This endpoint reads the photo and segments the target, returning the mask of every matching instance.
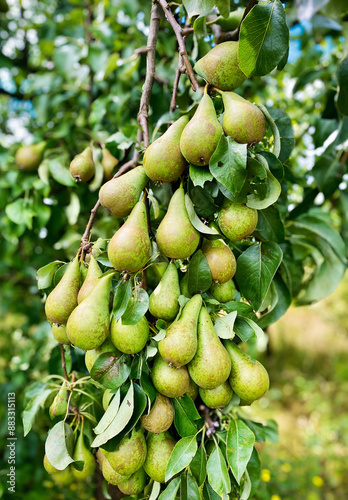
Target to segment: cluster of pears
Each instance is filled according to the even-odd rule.
[[[87,182],[93,178],[95,174],[95,165],[93,157],[93,151],[91,146],[88,146],[71,161],[70,166],[70,173],[76,182]],[[110,180],[113,174],[114,169],[119,164],[119,160],[113,156],[109,150],[104,146],[101,153],[101,164],[103,168],[105,180]]]

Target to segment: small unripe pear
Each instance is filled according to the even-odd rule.
[[[90,180],[94,176],[95,172],[95,167],[93,159],[92,150],[91,146],[88,146],[84,151],[76,156],[70,163],[70,172],[72,176],[76,182],[86,182]]]
[[[73,483],[74,481],[74,477],[73,475],[70,467],[67,467],[66,469],[52,473],[51,477],[56,484],[60,486],[67,486]]]
[[[64,415],[66,414],[67,408],[68,407],[67,398],[68,391],[67,390],[66,382],[65,381],[59,391],[55,397],[53,402],[49,410],[50,418],[53,419],[57,416]]]
[[[149,328],[147,320],[144,315],[135,325],[123,325],[121,317],[118,321],[112,320],[110,331],[110,335],[112,342],[117,349],[123,353],[130,354],[135,354],[143,350],[149,338]]]
[[[109,462],[112,468],[119,474],[126,476],[132,474],[141,468],[144,463],[146,456],[146,444],[143,432],[140,428],[138,431],[133,430],[131,435],[126,435],[114,451],[108,451],[102,450],[102,452]]]
[[[158,352],[155,358],[151,373],[151,377],[156,390],[165,396],[172,398],[181,397],[189,388],[189,376],[186,367],[176,368],[170,365],[165,361],[162,358]]]
[[[15,158],[17,164],[21,170],[26,171],[33,171],[37,169],[42,161],[43,157],[44,150],[46,146],[46,142],[39,142],[41,143],[21,147],[17,150]]]
[[[169,429],[173,422],[174,416],[174,410],[171,403],[169,399],[157,392],[156,400],[149,413],[149,414],[141,416],[141,422],[145,429],[153,433],[159,433],[164,432]]]
[[[87,275],[79,291],[77,299],[79,304],[84,300],[98,282],[99,278],[102,274],[102,271],[92,253],[91,252],[88,266]]]
[[[176,443],[168,431],[158,434],[149,433],[147,439],[147,456],[144,465],[145,472],[155,481],[162,483],[165,483],[165,473],[169,460],[171,454]]]
[[[93,455],[87,448],[84,442],[83,425],[76,443],[74,452],[73,457],[75,461],[84,461],[83,469],[80,471],[74,468],[72,469],[72,473],[75,478],[79,480],[84,480],[88,477],[93,475],[95,470],[95,459]]]
[[[253,233],[257,225],[258,219],[258,215],[257,210],[250,208],[243,204],[236,203],[226,199],[223,204],[218,216],[218,223],[221,230],[226,237],[233,241],[239,241]]]
[[[224,383],[217,387],[213,389],[207,389],[199,388],[199,393],[204,404],[209,407],[213,409],[218,408],[224,408],[230,401],[233,395],[233,391],[227,380]]]
[[[97,348],[92,350],[88,350],[85,355],[85,364],[88,371],[91,372],[91,370],[95,362],[100,355],[106,352],[117,353],[117,351],[110,338],[111,337],[107,337],[105,341],[98,347]]]
[[[111,466],[109,462],[105,456],[103,454],[100,449],[98,449],[97,454],[97,458],[99,463],[100,469],[105,480],[109,483],[113,485],[117,485],[120,482],[130,478],[130,474],[129,476],[124,476],[116,472]]]
[[[61,472],[53,466],[49,461],[46,454],[45,453],[43,463],[44,467],[48,474],[52,474],[54,473]]]
[[[147,481],[147,477],[144,468],[142,467],[132,475],[129,479],[125,479],[119,482],[117,486],[122,493],[129,495],[137,495],[141,493],[144,489]]]
[[[149,311],[153,316],[169,321],[174,319],[179,311],[179,304],[178,300],[180,295],[180,288],[177,268],[174,263],[170,263],[162,277],[160,282],[149,297]]]
[[[222,240],[217,239],[215,240],[205,240],[202,246],[202,250],[207,260],[212,276],[213,282],[224,283],[230,280],[234,275],[236,271],[236,260],[232,251]]]
[[[235,292],[236,291],[235,286],[232,280],[230,280],[226,282],[221,284],[217,283],[213,283],[209,290],[213,297],[221,303],[225,303],[234,300]]]
[[[118,165],[119,161],[118,159],[113,156],[107,148],[103,148],[102,151],[102,156],[101,163],[104,170],[104,176],[106,180],[110,180],[112,177],[114,168]]]
[[[61,344],[70,345],[70,341],[66,333],[66,326],[65,324],[53,323],[52,326],[52,333],[56,340]]]

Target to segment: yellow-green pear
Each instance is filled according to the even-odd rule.
[[[182,133],[180,140],[180,144],[181,152],[189,163],[199,166],[204,166],[208,165],[211,157],[214,152],[223,133],[222,128],[217,118],[215,108],[212,100],[207,93],[207,88],[194,115],[186,126]]]
[[[204,240],[202,247],[202,250],[207,260],[212,276],[213,282],[224,283],[230,280],[234,275],[236,271],[236,260],[234,255],[230,248],[225,244],[223,240],[217,239],[213,240]]]
[[[188,116],[184,115],[172,124],[166,132],[146,149],[143,162],[146,173],[149,178],[154,181],[173,182],[181,176],[187,163],[180,150],[180,139],[182,132],[188,121]]]
[[[243,204],[241,204],[225,199],[218,215],[218,223],[221,230],[226,237],[233,241],[239,241],[253,233],[257,225],[258,219],[258,213],[256,209],[250,208]]]
[[[151,372],[151,376],[154,386],[159,393],[170,398],[180,397],[188,391],[189,387],[189,375],[186,367],[176,368],[170,365],[165,361],[162,358],[157,352]]]
[[[147,481],[147,477],[144,468],[141,468],[133,474],[129,479],[125,479],[119,482],[117,486],[122,493],[129,495],[137,495],[141,493],[144,489]]]
[[[199,318],[198,327],[198,345],[196,354],[188,366],[190,376],[195,383],[200,387],[206,389],[214,389],[226,381],[229,376],[231,369],[231,360],[229,355],[216,333],[209,315],[205,307],[202,307]]]
[[[123,218],[130,214],[131,211],[139,200],[141,193],[149,180],[142,166],[138,166],[119,177],[110,180],[101,187],[99,193],[99,198],[101,205],[109,210],[114,217]]]
[[[43,158],[44,150],[46,146],[46,142],[41,142],[33,145],[24,146],[18,149],[16,153],[15,158],[16,163],[21,170],[26,171],[33,171],[37,169],[41,163]]]
[[[95,172],[95,167],[93,159],[92,148],[89,146],[79,154],[71,161],[70,166],[70,172],[72,176],[76,182],[86,182],[90,180],[94,176]]]
[[[156,237],[157,244],[159,249],[162,254],[170,258],[184,260],[193,254],[197,248],[200,238],[199,233],[192,225],[187,212],[185,204],[185,196],[183,187],[179,187],[175,192],[170,201],[167,212],[160,224],[157,230]]]
[[[92,350],[88,350],[85,355],[85,364],[88,371],[91,372],[93,366],[95,362],[101,354],[108,352],[113,353],[118,356],[119,355],[121,355],[116,349],[112,342],[110,337],[108,336],[104,342],[99,346],[96,348]]]
[[[172,405],[169,399],[161,394],[157,393],[155,402],[148,414],[141,417],[141,422],[144,428],[148,431],[155,433],[159,433],[164,432],[168,430],[172,424],[174,419],[174,410]]]
[[[163,320],[170,321],[174,319],[178,313],[180,308],[178,300],[180,295],[180,290],[178,272],[174,263],[170,263],[162,277],[160,282],[150,296],[149,301],[149,310],[152,315]]]
[[[121,271],[136,272],[143,268],[149,259],[151,252],[151,246],[148,232],[146,208],[143,201],[139,201],[133,209],[128,219],[114,235],[110,241],[108,248],[108,256],[111,263],[116,270]]]
[[[114,168],[118,165],[119,161],[118,159],[113,156],[109,150],[105,147],[102,150],[102,155],[101,164],[103,168],[104,172],[104,176],[106,180],[110,180],[112,177]]]
[[[138,431],[133,429],[132,433],[124,437],[120,443],[114,451],[106,451],[102,449],[102,452],[109,462],[111,466],[117,473],[125,476],[129,476],[138,470],[143,466],[146,456],[146,444],[143,432],[140,428]]]
[[[234,300],[235,292],[236,291],[235,286],[232,280],[230,280],[226,282],[221,284],[217,283],[213,283],[209,290],[213,297],[221,303],[225,303]]]
[[[197,74],[203,78],[208,82],[223,91],[234,90],[243,84],[247,78],[246,76],[239,67],[238,52],[239,43],[236,41],[228,41],[219,44],[214,47],[202,58],[198,60],[194,68]]]
[[[147,457],[144,466],[145,471],[150,478],[157,482],[164,483],[165,481],[165,473],[171,454],[176,443],[168,431],[162,433],[156,434],[149,432],[147,439]]]
[[[230,136],[237,142],[243,144],[255,144],[261,141],[265,135],[266,129],[266,120],[262,111],[256,106],[234,92],[221,92],[225,109],[222,127],[225,133],[225,134]]]
[[[79,291],[77,299],[79,304],[82,302],[95,286],[99,280],[99,278],[102,274],[102,271],[92,253],[91,252],[88,268],[87,275]]]
[[[116,321],[112,319],[110,331],[110,335],[112,342],[117,349],[123,353],[130,354],[135,354],[143,350],[149,338],[149,328],[147,320],[144,315],[135,325],[124,325],[121,318]]]
[[[188,391],[186,393],[193,401],[197,398],[199,391],[199,389],[196,383],[190,378],[189,387]]]
[[[109,305],[110,285],[114,274],[110,273],[100,278],[95,286],[85,299],[74,309],[69,318],[67,324],[67,334],[72,344],[80,349],[87,350],[95,349],[101,345],[107,338],[109,331],[110,322]]]
[[[44,456],[43,465],[45,469],[48,474],[52,474],[60,472],[60,471],[53,466],[49,461],[46,454]]]
[[[213,409],[218,408],[224,408],[230,401],[233,395],[233,391],[227,380],[224,383],[213,389],[207,389],[199,388],[199,393],[202,400],[205,405]]]
[[[188,298],[190,298],[193,296],[189,293],[188,288],[188,272],[186,272],[180,282],[180,287],[181,295],[183,295]]]
[[[60,281],[48,296],[45,305],[45,311],[48,321],[59,324],[66,324],[70,314],[77,305],[77,297],[80,285],[80,276],[78,255],[69,265]]]
[[[61,344],[70,345],[70,341],[66,333],[66,326],[65,324],[53,323],[52,326],[52,333],[56,340]]]
[[[75,461],[84,461],[83,469],[80,471],[74,468],[72,469],[72,473],[75,478],[79,480],[84,480],[93,475],[95,470],[95,460],[94,456],[85,445],[83,431],[83,425],[77,440],[74,451],[73,456]]]
[[[68,392],[66,382],[64,382],[54,399],[52,404],[51,405],[49,410],[50,418],[53,419],[57,416],[64,415],[65,415],[68,407],[67,396],[68,396]]]
[[[194,356],[197,350],[197,327],[198,319],[202,303],[202,299],[201,295],[197,294],[188,301],[183,310],[179,320],[172,323],[166,332],[166,337],[158,342],[158,348],[162,358],[176,367],[180,367],[189,363]]]
[[[103,454],[99,448],[96,455],[97,457],[100,469],[104,478],[109,484],[116,485],[120,482],[126,480],[124,479],[130,478],[130,474],[129,476],[124,476],[120,474],[117,473],[111,466],[109,462]]]

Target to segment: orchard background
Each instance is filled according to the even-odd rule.
[[[55,260],[67,262],[75,255],[104,176],[99,155],[105,143],[121,166],[132,158],[139,128],[137,117],[146,70],[146,47],[149,30],[151,3],[147,1],[23,2],[0,1],[0,43],[1,209],[1,361],[1,442],[5,451],[7,431],[7,392],[17,392],[17,488],[12,498],[101,498],[108,493],[100,481],[57,486],[43,468],[44,443],[51,424],[47,409],[38,409],[32,430],[24,440],[21,415],[31,395],[25,388],[49,374],[62,374],[60,351],[45,320],[43,303],[36,279],[37,270]],[[237,90],[246,99],[266,106],[281,130],[283,171],[274,172],[283,190],[276,205],[265,209],[256,234],[260,241],[270,240],[283,249],[290,244],[293,254],[283,261],[287,269],[275,281],[268,308],[271,312],[260,319],[259,325],[267,330],[268,343],[249,341],[251,352],[260,359],[270,372],[271,390],[262,400],[246,410],[247,417],[259,421],[275,420],[280,426],[280,442],[270,430],[260,455],[262,462],[261,479],[253,498],[262,499],[344,499],[347,489],[348,422],[346,412],[347,369],[345,360],[348,350],[346,308],[348,289],[344,276],[348,241],[347,151],[348,131],[348,68],[345,37],[348,15],[345,1],[285,2],[286,23],[290,29],[289,55],[286,66],[286,46],[274,41],[272,29],[267,42],[285,56],[266,67],[259,65],[255,74]],[[180,76],[174,115],[169,111],[179,56],[176,35],[162,14],[156,48],[156,71],[151,95],[149,118],[150,142],[166,129],[166,125],[201,99],[201,91],[194,93],[186,74]],[[186,32],[186,50],[193,63],[217,43],[235,36],[214,22],[214,1],[188,1],[169,4],[183,28],[189,15],[195,33]],[[97,171],[90,184],[75,184],[68,171],[69,162],[92,141]],[[47,141],[46,155],[37,173],[20,172],[14,161],[19,145]],[[92,239],[110,239],[117,228],[114,219],[100,208],[92,229]],[[154,192],[153,211],[167,206],[167,194],[164,189]],[[1,472],[2,496],[8,498],[6,479],[8,466],[4,450]],[[85,373],[83,352],[71,355],[74,369]],[[243,2],[216,2],[222,13],[236,10]],[[196,190],[196,206],[210,202],[199,197]],[[275,18],[275,31],[286,39],[286,33],[280,31]],[[281,13],[281,2],[269,2]],[[304,308],[289,308],[291,302]]]

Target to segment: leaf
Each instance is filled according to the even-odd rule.
[[[132,293],[132,286],[130,280],[121,283],[116,289],[113,305],[113,310],[114,320],[117,321],[122,316],[125,311],[127,307],[128,302],[131,297]]]
[[[280,215],[278,207],[273,205],[268,207],[265,209],[258,211],[258,223],[255,231],[257,238],[263,241],[274,241],[278,243],[284,242],[285,234],[284,225]]]
[[[215,492],[212,488],[209,483],[206,483],[204,486],[203,490],[204,500],[221,500],[222,497]]]
[[[155,500],[157,499],[161,489],[161,483],[154,481],[153,486],[151,492],[151,496],[150,494],[149,500]]]
[[[219,10],[219,12],[224,18],[228,18],[229,17],[230,9],[230,4],[229,0],[216,0],[216,4]]]
[[[201,167],[194,165],[190,164],[189,173],[189,174],[194,186],[199,186],[203,188],[205,183],[205,182],[213,180],[213,176],[207,168]]]
[[[206,452],[203,445],[201,444],[192,460],[190,465],[190,469],[193,475],[196,479],[199,487],[204,483],[206,476],[206,471],[207,457]]]
[[[73,432],[70,426],[61,420],[50,430],[45,445],[45,452],[48,460],[57,470],[63,470],[75,460],[72,458],[74,438]]]
[[[247,196],[247,200],[246,205],[251,208],[259,210],[264,209],[271,205],[277,201],[280,195],[281,191],[281,186],[277,179],[274,177],[269,168],[267,160],[261,154],[256,154],[255,157],[263,167],[267,175],[266,183],[267,189],[265,196],[261,196],[256,192],[253,193]]]
[[[95,434],[100,434],[106,430],[107,428],[111,423],[115,417],[119,409],[120,403],[120,389],[118,389],[117,392],[113,398],[107,409],[98,424],[94,429]]]
[[[199,15],[204,15],[209,13],[213,8],[215,4],[215,0],[183,0],[183,3],[188,15],[189,20],[190,19],[194,16]]]
[[[106,388],[114,390],[121,386],[127,379],[130,373],[129,356],[124,354],[118,357],[113,352],[105,352],[100,355],[94,363],[90,373],[92,378],[102,384]]]
[[[185,194],[185,204],[188,215],[191,223],[200,233],[218,235],[219,233],[215,228],[211,228],[203,223],[199,218],[196,213],[192,202],[188,194]]]
[[[244,482],[242,486],[240,499],[238,500],[248,500],[250,499],[251,487],[252,487],[248,472],[246,469],[245,473]]]
[[[265,339],[265,335],[264,331],[260,328],[258,324],[249,318],[245,317],[242,317],[242,318],[254,331],[256,337],[260,339]]]
[[[127,307],[125,311],[122,316],[122,324],[127,325],[134,325],[139,322],[141,318],[145,315],[148,309],[149,303],[149,297],[147,292],[143,289],[137,287],[134,295],[128,302]]]
[[[207,471],[209,483],[213,489],[217,494],[221,496],[230,492],[231,490],[231,485],[227,467],[225,459],[220,448],[217,446],[211,454],[208,460],[207,465]]]
[[[188,474],[187,477],[188,500],[201,500],[200,492],[196,481],[194,477],[190,474]]]
[[[62,163],[64,159],[56,157],[58,158],[50,158],[49,163],[49,169],[52,176],[55,181],[62,185],[67,186],[75,186],[75,182],[72,177],[68,168],[64,167]]]
[[[286,24],[286,19],[284,9],[280,0],[275,0],[270,2],[259,4],[253,7],[242,23],[240,32],[238,58],[240,62],[239,66],[243,73],[249,77],[253,75],[263,76],[271,72],[281,61],[284,57],[288,49],[289,43],[289,30]]]
[[[189,396],[185,395],[183,397],[177,398],[172,399],[172,403],[174,408],[174,424],[180,436],[183,437],[191,436],[197,433],[197,425],[195,424],[195,420],[199,420],[200,416],[197,411],[194,403]]]
[[[338,85],[337,102],[337,106],[340,113],[348,117],[348,57],[346,56],[340,63],[338,68],[337,75]]]
[[[52,391],[46,387],[46,389],[42,388],[39,393],[34,396],[27,404],[24,410],[23,415],[23,423],[24,437],[29,433],[32,427],[33,422],[37,413],[41,407],[42,408],[47,398]]]
[[[207,260],[202,251],[203,250],[198,250],[191,259],[188,269],[188,289],[190,294],[193,295],[197,293],[202,293],[210,288],[212,282],[212,278],[210,269]]]
[[[272,283],[274,284],[275,288],[278,298],[277,304],[274,309],[262,315],[258,322],[258,323],[261,328],[265,328],[279,319],[287,310],[290,307],[292,298],[289,289],[282,278],[278,272],[275,276]]]
[[[37,275],[38,289],[45,289],[51,286],[53,279],[55,273],[57,269],[64,262],[60,261],[54,261],[41,268],[37,271]]]
[[[169,481],[172,477],[185,468],[190,464],[197,450],[197,440],[196,435],[188,437],[185,437],[179,440],[176,444],[172,452],[168,462],[165,474],[165,482]]]
[[[261,464],[259,456],[257,451],[255,447],[254,447],[249,461],[247,467],[247,469],[251,485],[250,499],[252,497],[257,490],[259,485],[261,472]]]
[[[18,225],[24,224],[28,229],[32,229],[32,220],[35,215],[36,217],[36,213],[29,205],[28,200],[21,198],[7,205],[6,206],[5,211],[8,218],[13,222]]]
[[[231,468],[233,474],[238,484],[239,484],[244,473],[252,453],[255,441],[255,437],[253,433],[243,421],[239,419],[231,419],[229,425],[227,436],[227,448],[226,450],[227,460]]]
[[[175,500],[177,492],[178,492],[180,484],[180,477],[176,477],[168,484],[167,488],[163,491],[159,497],[159,500]]]
[[[280,136],[281,148],[279,156],[279,160],[284,163],[288,160],[295,145],[294,131],[292,125],[291,120],[287,114],[284,110],[272,107],[268,111],[275,123],[279,131]]]
[[[235,320],[237,316],[237,311],[234,311],[222,317],[218,317],[214,325],[215,330],[219,337],[223,339],[231,339],[233,338],[235,334],[233,330]]]

